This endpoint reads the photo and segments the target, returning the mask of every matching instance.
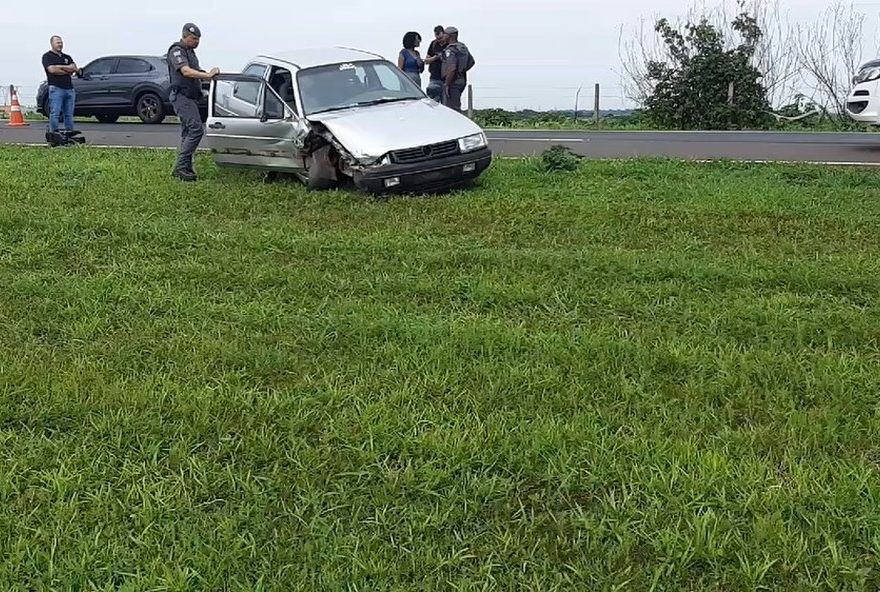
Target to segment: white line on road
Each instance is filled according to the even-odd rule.
[[[117,145],[103,144],[90,144],[87,142],[86,144],[67,147],[58,147],[62,150],[69,149],[74,149],[82,147],[102,149],[110,149],[114,150],[131,149],[157,150],[168,151],[177,150],[177,147],[149,146]],[[36,147],[48,148],[48,143],[38,143],[19,142],[15,143],[8,143],[7,146]],[[209,152],[208,148],[198,148],[197,151],[202,152]]]
[[[588,141],[584,139],[570,138],[522,138],[500,137],[489,137],[489,141],[499,141],[522,142],[545,142],[568,143],[582,143]]]

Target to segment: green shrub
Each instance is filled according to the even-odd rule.
[[[542,154],[542,163],[545,171],[549,172],[560,171],[575,171],[578,167],[580,163],[581,157],[573,152],[567,147],[560,145],[554,145]]]

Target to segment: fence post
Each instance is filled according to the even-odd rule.
[[[595,85],[594,106],[594,110],[593,117],[594,123],[598,125],[600,121],[600,84],[596,83]]]
[[[468,91],[467,104],[467,113],[469,118],[473,120],[474,118],[473,95],[473,86],[470,84],[468,84],[467,91]]]

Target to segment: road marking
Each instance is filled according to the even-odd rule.
[[[522,138],[500,137],[489,137],[489,141],[499,141],[522,142],[544,142],[567,143],[583,143],[587,141],[586,139],[570,138]]]
[[[855,166],[880,167],[880,162],[874,161],[810,161],[806,160],[802,161],[783,160],[733,159],[727,158],[705,159],[681,160],[681,162],[709,163],[724,162],[731,162],[749,164],[774,164],[797,165],[832,166]]]
[[[112,145],[98,144],[91,144],[87,143],[82,145],[71,146],[71,148],[84,147],[102,149],[131,149],[176,151],[177,147],[151,146]],[[47,143],[31,143],[22,142],[18,143],[12,143],[0,144],[1,145],[28,147],[49,147]],[[198,148],[197,151],[206,152],[210,150],[204,148]],[[65,147],[58,147],[62,149]]]

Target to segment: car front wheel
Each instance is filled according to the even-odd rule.
[[[96,118],[100,123],[105,123],[110,124],[114,123],[118,120],[119,116],[117,115],[97,115]]]
[[[150,124],[156,124],[161,123],[164,119],[164,113],[161,99],[155,93],[145,93],[138,98],[136,106],[136,110],[139,118],[145,123]]]

